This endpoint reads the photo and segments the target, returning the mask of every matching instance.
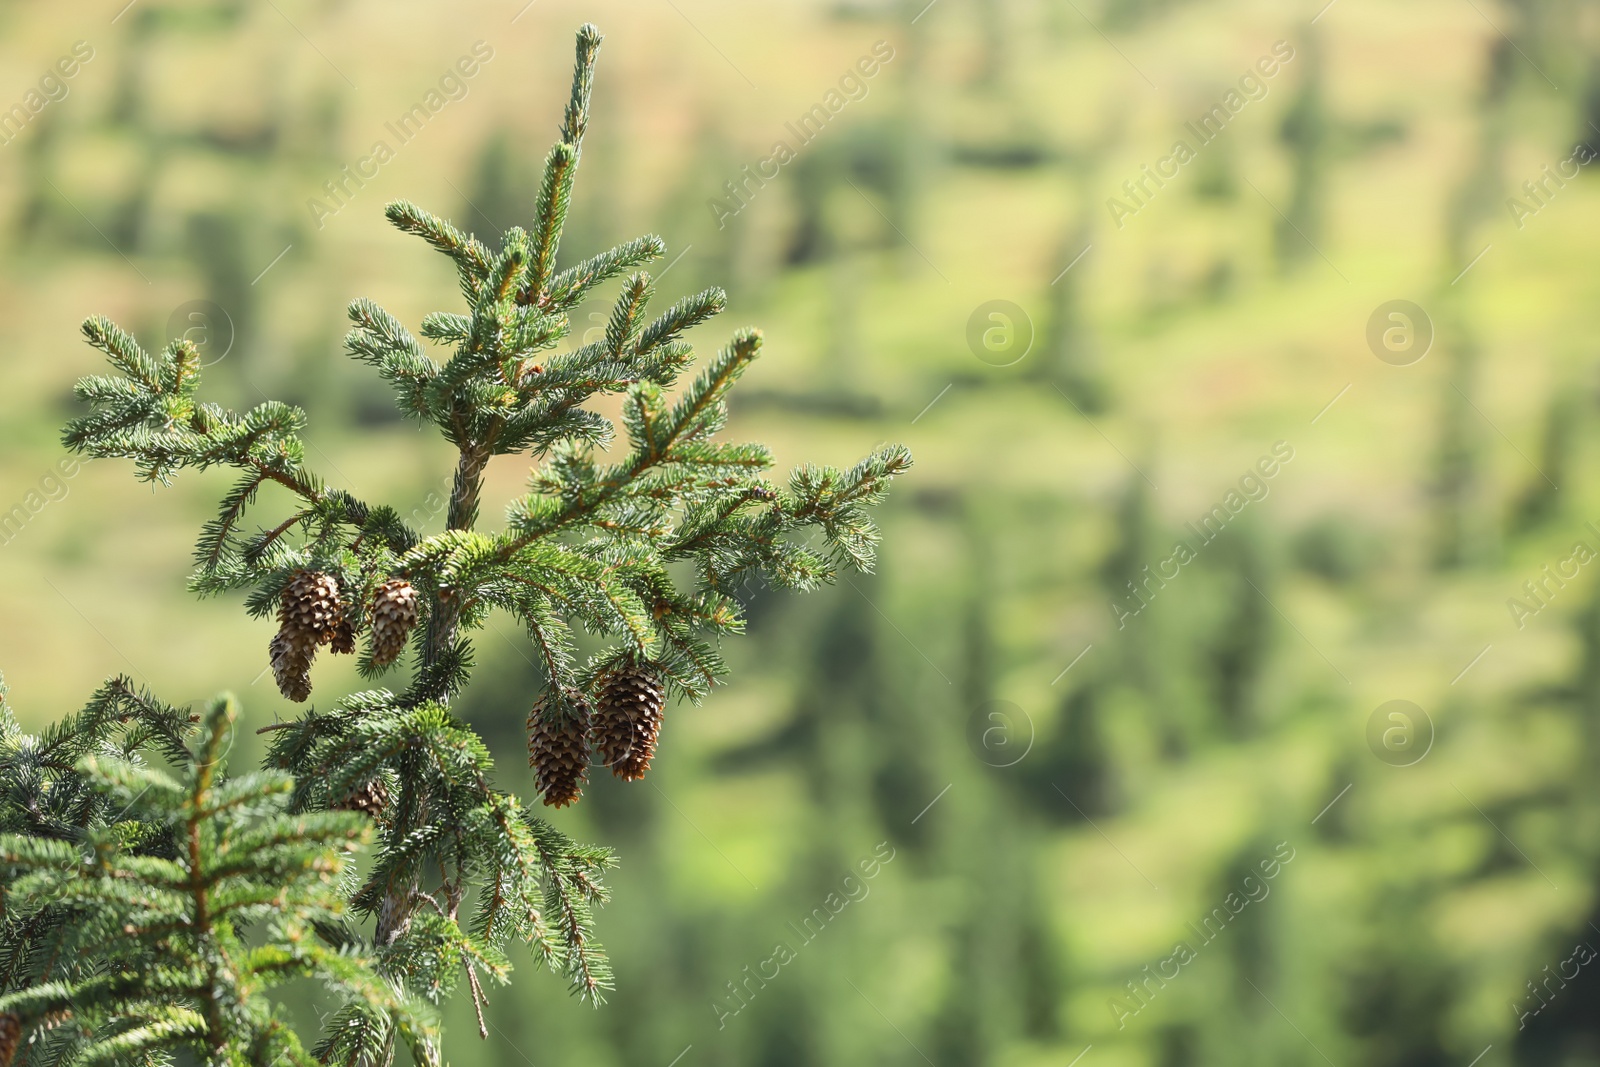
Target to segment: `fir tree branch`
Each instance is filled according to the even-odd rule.
[[[547,157],[536,207],[536,224],[528,282],[523,291],[523,302],[543,308],[547,306],[547,287],[553,271],[561,233],[568,210],[577,161],[577,146],[563,141],[554,146]]]
[[[575,154],[581,151],[582,142],[587,129],[595,63],[603,37],[593,23],[586,23],[577,31],[575,65],[571,94],[563,119],[560,140],[572,146]]]
[[[484,977],[506,980],[505,945],[519,939],[593,1001],[612,981],[593,927],[610,853],[570,841],[495,787],[487,747],[447,706],[472,671],[471,633],[499,606],[524,623],[547,684],[542,706],[570,731],[615,668],[645,673],[658,691],[699,701],[726,672],[716,642],[744,627],[732,586],[750,572],[799,591],[831,580],[840,567],[870,570],[879,534],[867,512],[911,459],[898,445],[878,450],[849,469],[801,466],[781,490],[766,480],[773,458],[762,444],[721,442],[729,390],[760,352],[760,333],[741,330],[676,397],[666,395],[695,359],[686,334],[726,308],[723,290],[706,289],[649,320],[650,277],[638,268],[664,254],[661,239],[647,235],[557,271],[557,258],[587,124],[600,34],[590,25],[579,31],[571,95],[542,176],[530,225],[502,234],[498,251],[406,200],[388,205],[388,220],[453,260],[466,307],[422,319],[421,338],[454,348],[442,364],[396,319],[370,300],[352,301],[346,348],[393,386],[401,413],[433,426],[457,451],[443,534],[422,538],[391,509],[325,486],[305,464],[304,412],[272,400],[240,413],[197,401],[199,353],[182,339],[153,356],[106,319],[89,319],[83,333],[119,374],[81,379],[76,393],[91,409],[63,432],[74,452],[131,458],[141,479],[168,481],[183,468],[233,467],[240,475],[196,544],[195,592],[243,591],[248,613],[281,618],[272,654],[286,693],[303,700],[309,676],[289,669],[324,643],[345,652],[370,631],[359,669],[372,674],[409,643],[416,652],[408,688],[352,694],[330,712],[271,727],[267,774],[228,779],[218,763],[228,702],[213,704],[192,750],[189,717],[116,679],[60,730],[29,740],[1,708],[0,861],[0,1011],[13,1002],[36,1029],[50,1010],[74,1014],[48,1042],[51,1055],[152,1060],[178,1050],[215,1060],[313,1062],[295,1034],[271,1017],[263,992],[289,977],[313,977],[345,1000],[314,1053],[322,1063],[389,1063],[402,1040],[421,1064],[441,1062],[435,1026],[416,1001],[438,1002],[464,979],[483,1032]],[[527,451],[541,462],[500,532],[476,529],[489,459]],[[563,348],[569,313],[605,282],[626,276],[600,341]],[[254,535],[241,533],[262,486],[272,483],[297,498]],[[358,880],[347,856],[366,839],[366,819],[334,809],[358,805],[379,814],[379,848]],[[592,400],[621,392],[624,445]],[[160,749],[177,774],[139,765],[145,746]],[[370,955],[349,911],[376,917]],[[581,668],[575,650],[586,636],[604,643]],[[268,931],[246,946],[237,932],[250,923]]]
[[[489,273],[490,253],[484,245],[462,233],[449,223],[408,201],[400,200],[387,205],[385,213],[389,221],[403,232],[421,237],[438,251],[451,257],[457,267],[464,295],[470,300],[474,299],[483,280]]]
[[[220,760],[236,714],[230,699],[213,700],[180,779],[93,753],[80,760],[77,771],[125,815],[175,831],[177,848],[165,857],[132,852],[122,823],[89,830],[75,842],[14,835],[0,836],[0,873],[10,914],[56,921],[69,944],[93,961],[0,997],[0,1012],[13,1012],[26,1027],[69,1009],[83,1029],[79,1061],[119,1060],[137,1051],[189,1050],[213,1061],[233,1062],[265,1049],[299,1062],[306,1059],[295,1036],[273,1021],[262,991],[289,978],[310,976],[421,1031],[428,1025],[355,955],[327,951],[305,937],[307,924],[337,916],[344,908],[333,889],[349,852],[367,837],[363,818],[335,813],[289,817],[281,809],[292,782],[280,773],[226,780]],[[238,939],[234,924],[269,919],[267,941],[250,949]]]

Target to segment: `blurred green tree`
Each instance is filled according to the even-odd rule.
[[[1447,362],[1440,398],[1432,474],[1427,487],[1432,506],[1432,560],[1438,569],[1454,569],[1481,563],[1489,553],[1482,446],[1481,417],[1474,406],[1475,374],[1481,350],[1461,311],[1453,305],[1438,324],[1439,336],[1436,342]]]
[[[1547,403],[1537,470],[1513,505],[1510,521],[1511,532],[1520,534],[1546,525],[1562,513],[1564,500],[1559,487],[1571,483],[1579,443],[1582,409],[1580,394],[1568,387],[1562,386],[1555,389]]]
[[[1029,377],[1046,381],[1063,394],[1080,414],[1091,416],[1103,413],[1109,404],[1108,389],[1100,369],[1097,342],[1085,317],[1083,292],[1088,272],[1080,268],[1083,257],[1089,252],[1094,238],[1092,205],[1084,204],[1076,222],[1064,229],[1051,264],[1052,276],[1046,291],[1047,311],[1037,358],[1029,362]]]
[[[1291,158],[1292,182],[1288,208],[1274,223],[1275,247],[1280,268],[1289,271],[1318,256],[1318,247],[1323,235],[1325,189],[1330,161],[1329,148],[1331,124],[1326,101],[1324,51],[1320,36],[1309,26],[1298,36],[1301,68],[1301,84],[1283,119],[1279,135]]]

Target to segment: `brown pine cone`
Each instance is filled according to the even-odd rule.
[[[359,630],[359,617],[349,604],[347,605],[333,628],[330,643],[331,651],[336,654],[349,655],[355,652],[357,635]]]
[[[371,609],[371,662],[374,667],[383,667],[393,662],[403,652],[407,640],[419,617],[418,597],[412,585],[404,579],[392,579],[380,585],[374,593]]]
[[[631,781],[643,778],[655,751],[664,714],[665,693],[655,673],[647,667],[629,664],[607,670],[596,680],[596,697],[593,727],[595,743],[602,760],[617,777]]]
[[[391,797],[389,787],[382,776],[378,776],[365,783],[335,805],[336,810],[357,811],[367,815],[375,820],[381,820],[389,804]]]
[[[280,692],[288,699],[298,702],[308,700],[311,690],[309,671],[316,646],[307,648],[294,641],[281,629],[273,638],[269,646],[270,663]]]
[[[23,1033],[22,1021],[15,1013],[0,1013],[0,1067],[9,1067],[20,1044]]]
[[[294,575],[282,594],[279,612],[280,631],[291,641],[298,645],[308,644],[313,647],[332,641],[336,627],[345,613],[336,579],[324,572],[301,570]]]
[[[546,694],[538,699],[529,713],[527,721],[530,764],[536,771],[536,783],[546,805],[560,808],[573,803],[580,797],[589,762],[588,743],[590,708],[580,698],[566,710]]]

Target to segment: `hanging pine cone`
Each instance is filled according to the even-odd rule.
[[[295,573],[282,595],[279,612],[280,631],[294,644],[311,648],[331,641],[344,611],[337,582],[331,575],[316,571],[302,570]]]
[[[665,693],[655,673],[645,666],[624,665],[605,671],[596,681],[596,698],[593,727],[596,746],[603,761],[617,777],[631,781],[643,778],[654,754],[663,718]]]
[[[8,1067],[12,1062],[23,1035],[23,1027],[20,1017],[10,1012],[0,1013],[0,1067]]]
[[[311,687],[309,672],[314,646],[307,650],[293,640],[281,629],[273,638],[269,646],[270,661],[278,688],[285,697],[296,702],[303,702],[309,698]]]
[[[536,701],[527,719],[530,766],[536,770],[536,783],[546,805],[559,808],[575,802],[581,794],[587,771],[590,709],[580,698],[567,713],[556,707],[546,693]]]
[[[336,654],[349,655],[355,652],[359,620],[354,611],[348,606],[341,614],[332,631],[330,643],[331,651]]]
[[[335,806],[337,810],[361,812],[376,820],[381,820],[389,804],[391,797],[389,788],[383,777],[379,776],[372,779],[355,790]]]
[[[371,662],[374,667],[383,667],[393,662],[403,651],[408,637],[419,618],[418,598],[414,587],[405,579],[392,579],[380,585],[374,593],[371,609]]]

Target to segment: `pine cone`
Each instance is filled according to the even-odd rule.
[[[587,770],[590,709],[580,698],[568,712],[556,707],[547,693],[536,701],[527,719],[530,766],[536,770],[536,783],[546,805],[559,808],[573,803],[580,797]]]
[[[269,646],[270,661],[278,688],[285,697],[296,702],[303,702],[309,698],[311,687],[309,673],[314,647],[306,648],[292,640],[284,630],[280,630],[273,638]]]
[[[334,654],[349,655],[355,652],[359,618],[347,607],[333,628],[330,644],[331,650]]]
[[[381,820],[389,804],[391,797],[389,787],[382,776],[371,779],[335,805],[336,810],[357,811],[367,815],[375,820]]]
[[[282,595],[279,612],[280,630],[293,644],[312,647],[332,641],[335,629],[344,613],[338,585],[332,576],[323,572],[302,570],[294,575]]]
[[[617,777],[631,781],[643,778],[655,751],[664,714],[665,693],[655,673],[645,666],[625,665],[605,671],[596,681],[596,699],[593,728],[596,746],[603,761]]]
[[[374,667],[383,667],[393,662],[403,652],[408,636],[418,621],[419,611],[416,591],[409,582],[403,579],[391,579],[378,587],[374,594],[371,610],[371,662]]]
[[[22,1021],[15,1013],[0,1013],[0,1067],[10,1067],[23,1035]]]

